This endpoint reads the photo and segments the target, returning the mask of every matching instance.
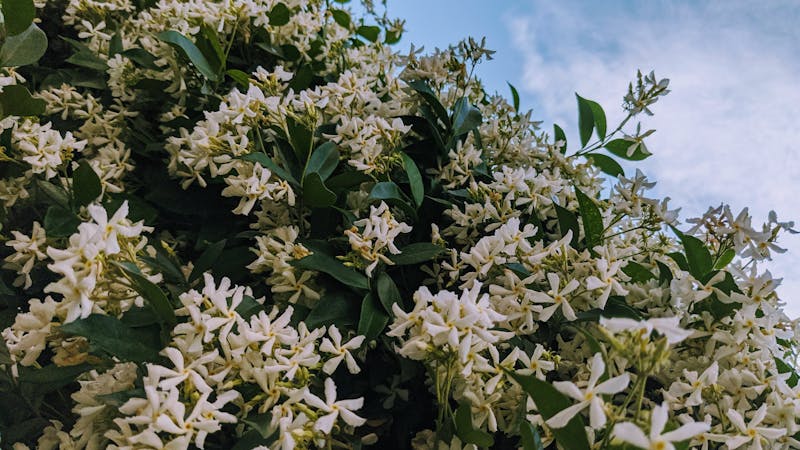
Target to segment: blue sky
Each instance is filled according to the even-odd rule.
[[[655,117],[643,120],[642,127],[657,129],[648,146],[655,155],[637,166],[658,183],[656,193],[671,197],[673,207],[682,206],[681,219],[701,214],[708,206],[729,203],[736,213],[747,205],[759,225],[774,208],[780,219],[800,221],[800,151],[798,147],[800,108],[800,30],[800,3],[793,1],[744,2],[739,0],[710,2],[682,1],[636,1],[452,0],[389,0],[389,16],[405,18],[407,33],[399,45],[403,49],[413,42],[429,49],[446,46],[468,36],[487,38],[487,47],[497,51],[494,60],[480,66],[477,71],[489,89],[508,94],[507,80],[519,89],[524,109],[533,109],[534,117],[550,127],[554,121],[568,130],[568,141],[577,142],[575,92],[602,103],[611,122],[621,119],[621,97],[638,68],[670,79],[672,93],[654,106]],[[765,267],[784,280],[780,293],[791,316],[800,318],[800,235],[786,236],[780,243],[790,250]]]

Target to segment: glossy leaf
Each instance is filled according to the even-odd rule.
[[[305,125],[291,117],[286,118],[288,136],[287,137],[299,162],[306,162],[311,152],[313,143],[313,136],[312,131],[308,129]]]
[[[311,155],[306,166],[305,174],[317,173],[323,181],[327,180],[335,170],[339,163],[340,154],[335,143],[331,142],[325,142],[314,150]]]
[[[472,414],[469,404],[465,402],[460,404],[455,413],[455,421],[456,433],[463,442],[469,444],[474,444],[480,447],[490,447],[495,444],[492,435],[482,430],[475,428],[472,423]]]
[[[412,196],[417,207],[421,205],[424,199],[425,192],[424,191],[423,177],[413,159],[405,153],[402,153],[403,163],[404,168],[409,180]]]
[[[576,187],[575,190],[579,205],[579,211],[583,223],[587,246],[590,250],[602,243],[604,227],[602,216],[599,209],[592,198],[589,197]]]
[[[578,103],[578,109],[579,115],[578,122],[581,145],[585,147],[591,137],[594,126],[594,120],[592,108],[589,101],[576,94],[576,96]]]
[[[35,17],[36,11],[33,0],[2,0],[2,12],[5,22],[5,27],[7,36],[12,36],[17,35],[25,31],[32,24]]]
[[[314,172],[309,174],[304,178],[303,189],[303,197],[306,204],[312,207],[327,207],[333,205],[336,201],[337,195],[327,187],[318,173]]]
[[[727,248],[722,254],[717,257],[717,260],[713,268],[719,270],[724,268],[733,260],[736,255],[735,250],[731,248]]]
[[[519,112],[520,102],[520,97],[518,92],[516,88],[509,82],[507,82],[508,85],[510,89],[512,97],[512,104],[516,112]]]
[[[199,278],[207,271],[213,267],[213,266],[220,257],[225,247],[227,241],[223,239],[223,240],[210,244],[195,262],[195,263],[187,281],[190,283]]]
[[[396,303],[402,304],[402,298],[398,288],[392,277],[385,272],[381,272],[377,278],[377,289],[378,299],[388,314],[393,315],[392,305]]]
[[[351,19],[349,14],[345,11],[338,9],[332,9],[331,12],[333,18],[335,22],[344,28],[349,30],[351,26]]]
[[[44,100],[33,97],[26,87],[22,85],[10,85],[4,87],[0,93],[0,117],[13,116],[39,116],[45,113],[46,104]]]
[[[587,153],[586,156],[592,164],[603,172],[614,177],[622,175],[624,176],[624,170],[618,162],[609,156],[597,153]]]
[[[433,243],[421,242],[417,242],[408,245],[400,249],[402,253],[395,255],[390,255],[389,257],[395,265],[406,265],[422,263],[433,259],[442,253],[445,249]]]
[[[43,31],[36,26],[36,24],[31,23],[25,30],[18,34],[12,36],[8,36],[0,49],[0,67],[12,67],[23,66],[35,63],[44,55],[48,45],[47,37]]]
[[[86,160],[82,160],[73,173],[73,195],[76,202],[79,206],[84,206],[96,200],[102,194],[102,187],[100,178]]]
[[[580,230],[578,220],[574,213],[557,204],[554,204],[561,234],[562,237],[566,236],[567,231],[572,231],[571,245],[574,246],[579,242]]]
[[[159,319],[159,321],[168,325],[174,325],[176,321],[175,313],[173,306],[165,294],[158,286],[151,282],[139,271],[137,267],[129,263],[119,263],[118,266],[123,269],[132,282],[132,286],[150,306],[154,311]]]
[[[617,156],[624,159],[634,161],[639,161],[647,158],[652,155],[642,151],[641,147],[637,147],[630,155],[628,153],[631,146],[636,144],[635,142],[624,139],[614,139],[605,145],[605,147],[608,151]]]
[[[339,292],[325,294],[308,315],[305,320],[307,327],[312,330],[319,327],[335,324],[339,327],[353,327],[360,316],[358,300],[346,296]]]
[[[390,317],[378,304],[372,293],[368,293],[364,298],[361,305],[361,309],[357,333],[366,337],[366,342],[373,340],[382,333],[389,321]]]
[[[143,362],[148,361],[153,361],[158,358],[158,349],[147,346],[132,332],[130,328],[118,319],[106,315],[92,314],[87,317],[60,326],[59,331],[66,334],[80,336],[87,338],[91,345],[123,361]]]
[[[713,259],[705,243],[698,238],[682,233],[674,227],[671,227],[682,243],[684,248],[688,270],[696,279],[701,279],[713,269]]]
[[[520,425],[520,430],[521,442],[523,450],[544,450],[544,447],[537,429],[534,425],[524,420]]]
[[[606,120],[606,116],[604,112],[602,107],[596,102],[590,100],[586,100],[588,103],[592,111],[592,115],[594,123],[594,126],[600,140],[604,140],[606,136],[606,131],[607,127]]]
[[[554,135],[555,141],[563,141],[563,145],[560,148],[560,153],[565,154],[567,150],[567,139],[566,135],[564,131],[561,127],[554,123]]]
[[[122,51],[121,54],[143,68],[153,70],[158,70],[161,68],[156,63],[157,58],[149,52],[141,48],[136,47]]]
[[[655,275],[643,266],[635,262],[631,261],[632,262],[628,262],[626,266],[622,268],[623,273],[629,276],[633,282],[638,283],[644,283],[652,279],[656,279]]]
[[[338,260],[333,257],[319,251],[315,252],[301,259],[292,261],[291,264],[297,267],[326,273],[338,281],[346,285],[359,289],[368,289],[369,285],[368,279],[362,274],[351,268],[345,266]]]
[[[540,380],[534,375],[523,376],[513,372],[508,373],[534,401],[543,419],[548,420],[561,411],[572,405],[572,401],[555,389],[550,383]],[[584,427],[583,419],[580,414],[575,416],[562,428],[552,428],[551,430],[560,448],[567,450],[585,450],[590,448]]]
[[[213,67],[197,46],[190,39],[178,32],[173,30],[169,30],[160,33],[156,36],[161,40],[171,45],[177,49],[185,56],[186,56],[199,72],[206,78],[212,81],[217,81],[219,67]]]
[[[472,105],[466,97],[462,97],[455,102],[452,124],[453,132],[453,136],[461,136],[478,127],[482,121],[482,116],[480,112],[476,107]]]
[[[288,7],[283,3],[277,3],[268,14],[269,20],[269,25],[274,26],[282,26],[288,24],[290,20],[292,14]]]
[[[299,184],[295,178],[288,172],[274,163],[272,159],[264,153],[259,152],[255,152],[243,156],[242,159],[250,162],[259,163],[262,167],[267,168],[277,175],[281,178],[293,184],[294,186],[299,187]]]
[[[356,29],[357,34],[363,37],[371,42],[375,42],[378,40],[380,32],[380,28],[376,26],[361,26]]]

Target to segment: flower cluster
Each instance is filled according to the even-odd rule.
[[[18,0],[4,5],[0,47],[0,216],[4,245],[0,246],[0,444],[18,449],[224,449],[396,448],[425,450],[495,448],[800,449],[800,374],[797,367],[799,322],[786,316],[777,290],[781,281],[758,267],[784,251],[777,241],[795,226],[772,215],[759,227],[746,208],[736,215],[724,204],[682,224],[677,209],[649,193],[656,184],[639,170],[627,175],[618,160],[638,161],[652,154],[644,142],[654,131],[628,125],[668,93],[668,80],[639,73],[622,100],[626,117],[618,127],[609,128],[601,105],[579,96],[580,147],[556,125],[552,136],[514,102],[487,90],[472,73],[494,53],[473,38],[434,52],[394,50],[403,26],[369,1],[351,10],[346,1],[254,0],[245,1]]]

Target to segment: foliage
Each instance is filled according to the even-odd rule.
[[[638,73],[623,100],[626,118],[614,128],[599,103],[577,95],[579,149],[568,148],[565,130],[556,125],[551,136],[520,109],[520,93],[510,84],[511,101],[486,91],[472,70],[494,53],[473,38],[434,53],[395,53],[403,26],[365,1],[358,15],[345,1],[259,0],[248,2],[2,0],[0,43],[0,216],[4,241],[0,285],[0,443],[3,448],[265,448],[563,449],[798,447],[800,404],[795,358],[797,324],[783,314],[774,279],[756,265],[778,251],[779,232],[793,230],[773,214],[760,230],[753,227],[746,209],[736,217],[724,205],[682,225],[665,200],[647,197],[652,185],[640,171],[628,177],[622,168],[651,156],[644,140],[654,131],[627,125],[667,93],[668,80]]]

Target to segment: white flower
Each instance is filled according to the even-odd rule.
[[[344,358],[348,369],[350,373],[355,374],[359,373],[361,369],[358,366],[350,351],[358,349],[365,339],[365,336],[357,336],[346,343],[342,345],[342,336],[338,329],[335,325],[331,325],[328,330],[328,334],[332,339],[324,338],[319,348],[320,351],[337,355],[327,361],[323,366],[323,371],[329,375],[333,373]]]
[[[596,384],[605,371],[605,365],[601,353],[595,353],[591,363],[591,374],[585,389],[580,389],[575,383],[563,381],[557,381],[552,384],[557,390],[579,402],[561,411],[546,421],[547,425],[554,428],[563,428],[577,414],[588,406],[590,409],[590,426],[595,429],[600,428],[606,424],[606,418],[603,401],[599,394],[614,394],[622,391],[628,386],[630,379],[628,373],[609,379],[599,384]]]
[[[636,425],[630,422],[619,423],[614,426],[613,433],[616,437],[625,442],[629,443],[646,450],[675,450],[673,443],[687,440],[697,435],[708,431],[710,427],[707,423],[701,422],[693,422],[684,424],[675,430],[663,433],[664,428],[668,420],[669,406],[665,403],[661,405],[654,407],[651,417],[650,433],[647,437],[642,430]]]
[[[738,410],[730,409],[725,413],[740,434],[726,439],[725,443],[730,450],[738,448],[744,444],[750,442],[749,450],[761,450],[764,442],[768,443],[773,442],[786,434],[786,428],[772,428],[759,426],[766,416],[767,412],[767,404],[762,404],[760,408],[754,413],[749,423],[746,424],[742,415]]]
[[[336,401],[337,391],[334,381],[330,378],[326,378],[324,383],[325,389],[325,401],[308,391],[305,392],[304,401],[310,406],[320,410],[326,414],[318,418],[315,423],[314,429],[329,435],[336,420],[340,416],[349,425],[356,427],[363,425],[367,420],[358,416],[353,411],[361,408],[364,402],[363,398]]]
[[[548,321],[554,312],[560,308],[567,320],[574,321],[577,317],[566,296],[581,285],[577,280],[570,280],[562,290],[560,287],[560,278],[558,274],[554,273],[548,273],[547,276],[551,289],[547,293],[535,292],[532,294],[535,302],[540,303],[552,303],[552,305],[543,308],[539,315],[539,321]]]
[[[625,318],[600,318],[600,325],[605,328],[614,333],[625,331],[629,331],[633,333],[639,333],[642,338],[648,338],[653,330],[666,337],[669,344],[675,344],[682,341],[691,335],[694,331],[684,329],[679,326],[680,317],[659,318],[654,318],[643,321],[637,321],[633,319]]]

